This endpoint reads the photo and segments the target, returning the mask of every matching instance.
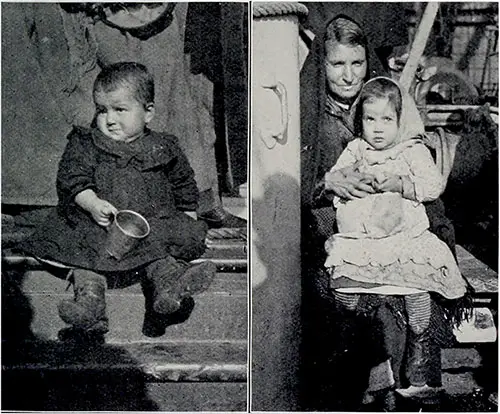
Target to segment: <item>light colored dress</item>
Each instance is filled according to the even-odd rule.
[[[327,259],[324,266],[331,269],[331,279],[347,278],[354,282],[382,285],[403,288],[402,294],[414,291],[434,291],[449,299],[454,299],[464,295],[466,287],[455,260],[448,246],[428,230],[429,222],[422,202],[433,200],[439,197],[443,190],[444,182],[427,148],[419,139],[407,139],[387,150],[375,150],[361,138],[350,142],[330,172],[353,166],[360,172],[378,177],[387,174],[401,175],[403,180],[403,195],[396,193],[381,193],[349,201],[334,198],[334,206],[337,210],[337,222],[339,231],[326,242]]]

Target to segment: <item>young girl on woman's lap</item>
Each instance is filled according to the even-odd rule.
[[[426,345],[431,312],[431,300],[429,292],[435,292],[448,299],[458,299],[466,293],[466,283],[448,246],[429,231],[429,223],[423,202],[437,199],[444,189],[445,183],[436,166],[429,151],[418,137],[424,133],[424,127],[414,104],[409,96],[392,79],[377,77],[366,83],[359,97],[356,126],[362,137],[350,142],[332,169],[325,177],[326,183],[334,175],[354,170],[364,175],[366,181],[377,193],[362,198],[351,200],[334,199],[339,232],[331,237],[325,245],[328,255],[325,265],[331,272],[331,286],[337,299],[347,309],[354,310],[361,294],[403,295],[410,329],[408,362],[413,365],[407,370],[411,387],[407,390],[401,390],[401,394],[417,392],[427,388],[424,365],[427,361],[430,347]]]

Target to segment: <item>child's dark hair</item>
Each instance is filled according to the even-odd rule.
[[[98,91],[109,92],[115,90],[119,87],[123,86],[128,87],[132,86],[136,100],[145,106],[154,102],[154,80],[152,76],[144,65],[134,62],[120,62],[104,67],[95,80],[93,90],[94,94]]]
[[[383,78],[376,78],[366,83],[360,93],[355,116],[355,131],[358,136],[361,136],[362,132],[362,124],[363,106],[365,102],[369,102],[375,99],[387,99],[396,112],[398,124],[401,117],[402,109],[402,97],[401,92],[397,84],[389,79]]]

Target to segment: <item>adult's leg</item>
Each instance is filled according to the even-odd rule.
[[[332,234],[335,216],[332,207],[323,209],[320,215],[304,206],[302,213],[302,243],[303,299],[303,342],[302,347],[303,377],[301,381],[303,385],[303,410],[332,411],[355,411],[359,409],[364,392],[367,386],[370,369],[373,364],[367,360],[373,356],[366,352],[365,346],[370,340],[361,339],[369,330],[371,325],[366,317],[358,314],[355,309],[354,302],[345,301],[347,308],[336,300],[329,285],[329,276],[322,265],[326,257],[324,242]],[[356,370],[356,375],[347,377],[341,373]]]
[[[371,367],[368,386],[365,396],[365,402],[369,402],[368,396],[375,400],[375,410],[380,411],[396,411],[394,389],[400,385],[400,372],[404,357],[406,342],[406,328],[402,315],[402,303],[398,297],[375,295],[365,295],[363,302],[360,307],[371,311],[371,330],[373,349],[374,353],[378,349],[380,356],[374,359]]]

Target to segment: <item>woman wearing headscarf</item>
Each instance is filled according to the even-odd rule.
[[[405,357],[407,320],[403,315],[406,310],[400,296],[363,294],[353,311],[343,307],[330,291],[330,278],[322,266],[325,261],[323,244],[336,230],[335,216],[332,201],[334,195],[347,199],[362,198],[374,193],[373,187],[366,182],[359,171],[352,170],[345,174],[330,176],[326,185],[325,174],[335,163],[343,150],[355,138],[354,117],[360,91],[367,78],[373,74],[368,67],[368,42],[360,26],[348,16],[340,15],[329,21],[324,30],[316,36],[301,74],[302,201],[303,215],[302,219],[304,292],[304,346],[306,387],[304,391],[305,404],[317,409],[357,410],[370,380],[379,383],[376,388],[385,391],[378,394],[384,410],[394,408],[390,392],[386,392],[392,385],[406,387],[403,363]],[[454,249],[453,227],[444,215],[442,203],[438,200],[425,205],[430,224],[430,230]],[[448,345],[452,339],[451,326],[446,321],[441,306],[431,299],[431,315],[429,323],[435,334],[430,347]],[[425,362],[428,386],[441,386],[441,361],[432,354]],[[356,369],[357,375],[346,378],[334,372]],[[387,377],[387,362],[390,356],[393,378]],[[370,352],[366,352],[366,343],[371,343]]]

